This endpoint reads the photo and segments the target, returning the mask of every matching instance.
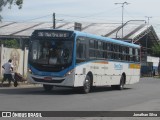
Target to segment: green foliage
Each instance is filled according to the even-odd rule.
[[[150,49],[152,50],[152,54],[158,57],[160,57],[160,45],[158,44],[154,44],[154,46]]]
[[[20,10],[22,8],[23,0],[0,0],[0,12],[4,9],[2,8],[5,7],[8,5],[10,6],[8,7],[10,10],[12,5],[17,5]],[[2,20],[2,17],[0,13],[0,21]]]
[[[13,39],[15,40],[0,40],[0,44],[2,44],[6,47],[11,48],[19,48],[19,44],[17,40]]]
[[[20,10],[22,8],[23,0],[16,0],[16,4],[19,8]]]

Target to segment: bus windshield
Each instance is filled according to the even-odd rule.
[[[66,68],[67,67],[72,63],[72,57],[73,45],[73,41],[64,39],[60,38],[62,39],[48,39],[50,40],[42,39],[35,39],[31,40],[30,47],[29,62],[36,68],[40,70],[51,71],[59,71]],[[54,68],[58,68],[56,70],[52,69]]]

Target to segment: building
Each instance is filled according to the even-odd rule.
[[[160,41],[152,25],[148,25],[144,20],[132,20],[128,21],[122,26],[122,24],[120,23],[83,23],[79,24],[79,23],[68,22],[64,23],[62,22],[56,23],[55,29],[67,29],[72,30],[77,29],[82,31],[106,37],[113,38],[124,41],[133,43],[138,44],[142,46],[142,52],[141,56],[142,60],[143,63],[147,62],[147,56],[151,54],[152,54],[151,47],[155,45],[153,44],[159,44],[160,42],[158,41]],[[36,29],[53,28],[53,23],[46,23],[42,22],[36,23],[26,22],[28,23],[22,22],[3,22],[1,23],[0,24],[0,40],[5,40],[14,39],[19,40],[21,48],[23,49],[28,43],[31,33]],[[122,34],[122,28],[123,27],[123,37]]]
[[[159,39],[152,25],[149,25],[145,23],[142,23],[145,21],[139,21],[135,22],[131,20],[131,21],[126,22],[123,27],[123,39],[122,36],[122,27],[120,23],[83,23],[82,22],[81,31],[90,33],[107,37],[112,38],[119,39],[121,40],[122,39],[128,42],[137,43],[135,44],[140,44],[144,49],[148,49],[148,52],[146,53],[150,53],[150,50],[149,50],[154,44],[158,44],[159,40]],[[43,23],[45,22],[37,23],[27,23],[7,22],[4,22],[0,23],[0,40],[11,39],[16,39],[21,41],[20,43],[23,45],[29,38],[31,34],[35,29],[48,28],[53,28],[53,24],[51,23]],[[72,30],[75,29],[75,23],[69,23],[71,22],[65,23],[63,23],[61,22],[56,24],[56,28],[59,29],[68,29]]]

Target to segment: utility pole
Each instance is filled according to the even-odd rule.
[[[53,13],[53,29],[57,28],[56,27],[56,24],[55,13]]]
[[[145,16],[146,19],[147,17],[148,22],[148,26],[149,24],[150,18],[153,18],[150,16]]]
[[[123,20],[124,12],[124,5],[126,4],[127,5],[131,3],[125,2],[121,3],[115,3],[115,5],[119,5],[117,4],[123,5],[121,6],[122,8],[122,39],[123,37],[123,24],[124,18]]]
[[[147,27],[147,31],[148,31],[146,39],[146,57],[148,54],[148,43],[149,31],[149,24],[150,18],[153,18],[150,16],[145,16],[146,19],[147,17],[148,22]]]
[[[145,22],[146,24],[146,20],[130,20],[126,22],[122,25],[124,26],[130,22],[137,21],[141,22]],[[117,35],[120,29],[124,27],[120,27],[116,32],[116,37],[117,39]]]

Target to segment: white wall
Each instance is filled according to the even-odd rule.
[[[159,57],[147,56],[147,62],[153,62],[153,66],[158,67],[159,62],[160,58]]]
[[[27,75],[27,71],[28,55],[28,50],[25,49],[24,51],[20,49],[8,48],[2,46],[4,45],[1,45],[0,48],[0,76],[1,78],[3,76],[3,72],[2,65],[8,61],[10,59],[14,60],[12,62],[12,63],[14,66],[14,72],[17,72],[25,76]]]

